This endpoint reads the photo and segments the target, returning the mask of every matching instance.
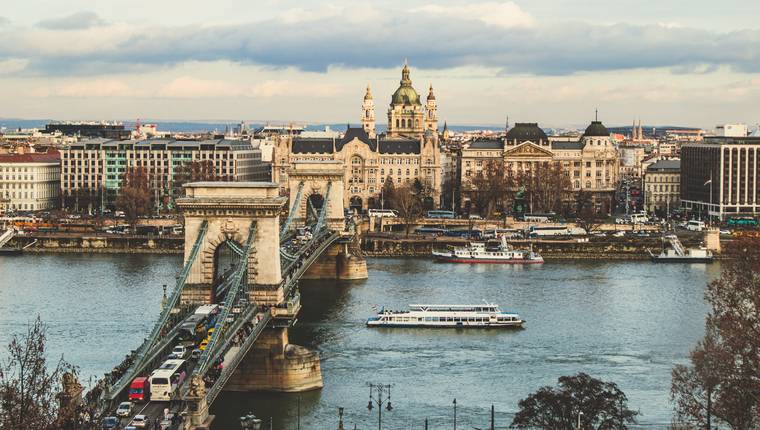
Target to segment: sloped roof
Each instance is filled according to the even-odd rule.
[[[371,140],[366,132],[363,128],[354,128],[348,127],[342,139],[338,142],[336,142],[336,151],[341,151],[344,145],[348,143],[354,139],[357,139],[368,145],[372,151],[377,151],[377,146],[376,141]]]
[[[502,149],[504,148],[504,144],[503,140],[499,139],[498,140],[492,139],[481,139],[473,141],[469,146],[469,149],[488,149],[486,150]]]
[[[551,142],[551,146],[552,150],[582,150],[584,146],[583,142],[577,141],[555,141]]]
[[[507,132],[506,138],[510,141],[516,140],[521,142],[524,141],[537,141],[541,140],[546,141],[547,137],[544,131],[539,127],[537,123],[516,123],[514,127]]]
[[[56,163],[60,162],[60,153],[56,151],[45,153],[37,153],[15,154],[4,154],[0,155],[0,163]]]
[[[378,148],[380,153],[389,154],[420,154],[420,140],[398,139],[387,139],[378,141]]]
[[[295,138],[292,143],[292,153],[332,153],[333,151],[334,139],[316,138]]]

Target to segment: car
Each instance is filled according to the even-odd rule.
[[[189,353],[189,351],[185,346],[181,345],[176,345],[173,349],[169,356],[170,359],[182,359],[186,358]]]
[[[141,428],[143,429],[150,428],[150,425],[151,421],[149,416],[141,414],[135,416],[129,424],[131,426],[133,426],[137,428]]]
[[[473,220],[480,220],[484,219],[479,215],[475,214],[470,214],[468,217],[468,219]]]
[[[119,417],[127,417],[131,415],[133,405],[132,402],[125,401],[127,402],[121,402],[118,407],[116,411],[116,415]]]
[[[625,235],[625,231],[616,231],[616,232],[612,234],[612,236],[617,237],[624,237]]]
[[[196,349],[193,349],[190,355],[191,358],[193,359],[197,359],[201,356],[203,351],[200,349]]]
[[[719,233],[722,235],[730,235],[732,234],[731,230],[725,229],[721,229]]]
[[[120,419],[116,417],[111,416],[103,419],[100,429],[104,430],[118,429],[120,423]]]

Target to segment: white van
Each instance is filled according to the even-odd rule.
[[[702,221],[695,220],[691,220],[686,224],[686,229],[690,231],[701,232],[703,231],[705,227],[705,223]]]
[[[367,214],[371,217],[391,217],[393,218],[398,217],[398,212],[394,210],[386,209],[369,209]]]

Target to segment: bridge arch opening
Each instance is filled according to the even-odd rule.
[[[212,296],[211,298],[213,303],[217,303],[222,300],[222,296],[226,293],[225,281],[231,277],[233,273],[235,265],[241,256],[234,249],[243,250],[243,245],[232,239],[227,239],[218,245],[214,251],[213,258],[213,287],[211,292]]]

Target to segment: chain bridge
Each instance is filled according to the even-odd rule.
[[[183,267],[154,327],[133,355],[125,370],[104,390],[101,399],[101,410],[108,416],[121,401],[127,400],[130,387],[135,378],[148,376],[164,362],[172,349],[183,341],[182,332],[200,305],[216,304],[211,328],[202,330],[205,346],[184,361],[182,371],[171,376],[169,402],[152,400],[140,405],[132,412],[157,417],[168,407],[184,416],[183,429],[206,429],[214,419],[208,409],[223,390],[242,391],[264,390],[290,392],[317,389],[323,387],[318,353],[288,342],[288,329],[294,322],[302,305],[298,288],[299,279],[363,279],[367,277],[366,263],[358,253],[358,230],[352,218],[346,219],[343,206],[343,168],[339,162],[296,162],[288,173],[288,198],[281,196],[280,184],[248,182],[198,182],[185,185],[186,196],[176,201],[185,219],[185,246]],[[223,267],[221,260],[226,254],[229,267]]]

